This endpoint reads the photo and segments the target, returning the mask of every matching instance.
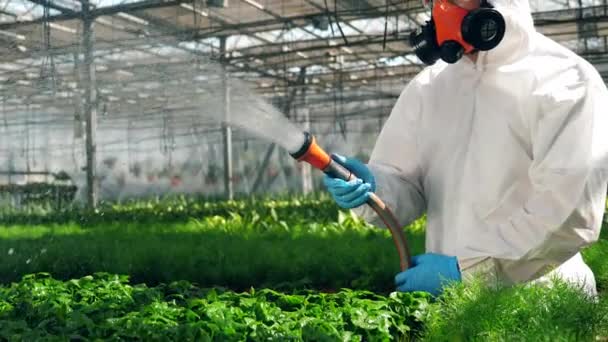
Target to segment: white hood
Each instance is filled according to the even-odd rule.
[[[502,9],[511,10],[517,12],[522,16],[522,21],[527,21],[532,22],[532,18],[531,13],[529,2],[528,0],[489,0],[490,3],[498,9]]]
[[[506,23],[506,30],[504,39],[496,48],[487,52],[480,52],[480,58],[481,62],[486,68],[497,67],[512,63],[529,54],[533,47],[533,39],[536,33],[534,26],[530,8],[528,0],[490,0],[490,3],[504,16]]]

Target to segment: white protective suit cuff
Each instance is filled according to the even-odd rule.
[[[475,281],[480,280],[487,284],[494,285],[498,283],[498,279],[495,261],[489,257],[478,257],[480,258],[460,259],[458,260],[461,273],[462,283],[469,284]]]
[[[490,257],[480,257],[463,260],[459,262],[461,268],[462,280],[465,284],[470,283],[477,280],[481,280],[485,283],[491,286],[495,286],[500,283],[511,285],[516,283],[527,282],[531,281],[545,274],[558,267],[560,263],[555,263],[544,260],[512,260],[498,259]]]

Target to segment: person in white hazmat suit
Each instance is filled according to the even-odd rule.
[[[351,209],[374,225],[383,225],[371,209],[363,205],[374,191],[393,209],[404,227],[427,212],[426,254],[412,257],[412,268],[397,275],[395,279],[398,291],[426,291],[438,296],[446,283],[471,280],[476,273],[505,284],[547,281],[555,276],[581,288],[591,295],[597,294],[594,274],[581,258],[580,249],[598,240],[606,202],[608,158],[608,92],[598,72],[582,58],[536,31],[527,0],[437,0],[432,3],[434,21],[412,38],[418,56],[430,64],[405,87],[380,134],[368,164],[338,155],[331,156],[363,180],[347,182],[326,176],[325,185],[341,207]],[[474,31],[476,18],[466,18],[467,14],[490,10],[489,18],[499,18],[490,26],[500,42],[475,49],[456,45],[463,36],[475,37],[475,32],[449,32],[450,25],[440,21],[465,16],[468,31]]]

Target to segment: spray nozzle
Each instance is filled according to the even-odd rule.
[[[301,148],[296,152],[291,154],[291,156],[299,161],[304,161],[310,164],[316,168],[323,171],[329,166],[331,162],[331,158],[328,153],[323,150],[317,143],[313,135],[308,132],[304,132],[304,142]]]

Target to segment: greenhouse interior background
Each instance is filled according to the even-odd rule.
[[[78,187],[73,201],[88,204],[87,167],[92,166],[96,175],[95,200],[117,200],[166,194],[195,193],[215,198],[278,192],[306,193],[320,190],[320,175],[293,161],[284,149],[238,128],[223,129],[224,106],[205,100],[225,97],[231,102],[267,101],[303,129],[313,132],[328,151],[368,158],[378,134],[403,86],[424,67],[406,43],[410,32],[430,17],[419,0],[387,1],[350,0],[346,1],[295,0],[269,1],[140,1],[4,0],[0,2],[0,34],[2,54],[0,68],[0,183],[18,194],[25,184],[39,183]],[[603,0],[567,1],[531,1],[537,29],[586,58],[605,76],[607,43],[606,4]],[[245,94],[225,92],[221,77],[242,80],[250,90]],[[86,134],[89,120],[93,121],[91,134]],[[18,205],[19,195],[10,200]]]

